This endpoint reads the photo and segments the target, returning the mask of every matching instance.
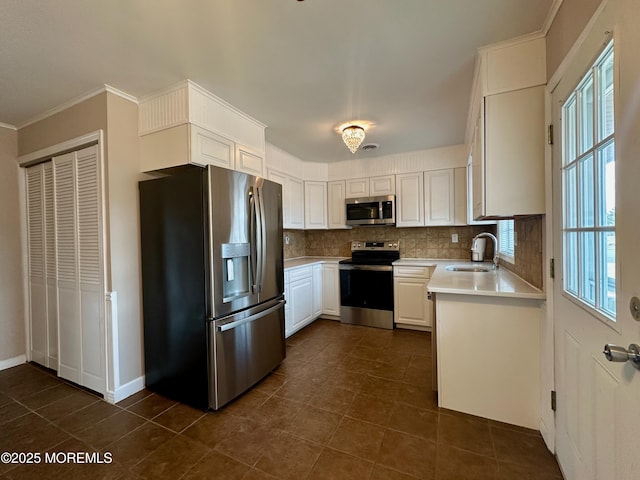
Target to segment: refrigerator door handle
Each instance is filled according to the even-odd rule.
[[[251,275],[251,289],[252,293],[257,293],[258,275],[258,258],[259,252],[257,249],[258,237],[259,233],[257,228],[258,224],[258,220],[257,191],[252,188],[249,191],[250,223],[250,237],[251,249],[250,253]]]
[[[280,300],[277,304],[253,315],[247,317],[240,320],[235,321],[223,324],[216,327],[217,331],[224,332],[238,327],[244,324],[257,320],[274,312],[283,307],[285,302],[284,300]]]
[[[260,252],[259,263],[260,267],[258,281],[258,292],[262,291],[265,278],[267,250],[266,240],[267,236],[266,227],[266,215],[265,211],[262,185],[257,186],[258,200],[258,208],[260,212],[260,220],[259,227],[261,239],[258,245],[259,251]]]

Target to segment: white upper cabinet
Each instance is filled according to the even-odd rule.
[[[235,164],[235,151],[233,142],[221,136],[194,125],[189,125],[191,139],[190,148],[190,162],[199,165],[213,165],[233,169]]]
[[[139,104],[139,125],[141,164],[141,171],[153,171],[187,164],[204,165],[215,165],[237,170],[256,175],[264,176],[265,126],[191,81],[187,80],[162,92],[143,98]]]
[[[422,171],[416,173],[400,174],[396,175],[396,227],[405,227],[424,226],[424,176]]]
[[[465,225],[468,223],[467,216],[467,167],[459,167],[454,169],[454,225]]]
[[[351,198],[370,197],[369,178],[361,178],[359,179],[352,179],[346,180],[346,198]]]
[[[545,41],[543,36],[530,38],[487,47],[480,50],[476,66],[476,75],[468,125],[468,137],[471,142],[471,157],[468,187],[473,219],[508,217],[544,213],[544,159],[545,137],[544,110],[544,84],[546,80]]]
[[[282,185],[283,221],[283,228],[292,229],[304,229],[304,188],[303,181],[273,169],[269,169],[268,174],[268,178],[273,181]]]
[[[375,196],[392,195],[396,193],[395,182],[395,175],[388,175],[384,176],[372,177],[369,180],[369,184],[370,196]]]
[[[395,175],[384,175],[386,176],[381,176],[346,180],[346,198],[354,198],[380,196],[396,194]]]
[[[425,225],[429,226],[446,225],[454,225],[455,203],[455,192],[454,169],[444,169],[440,170],[429,171],[424,173],[424,197]]]
[[[327,183],[328,193],[328,204],[327,208],[328,218],[328,229],[341,229],[348,228],[346,224],[345,190],[345,181],[335,181]]]
[[[484,76],[483,87],[483,95],[491,95],[516,90],[546,83],[546,46],[544,36],[514,43],[510,42],[498,46],[488,47],[484,56],[482,75]]]
[[[304,181],[294,177],[289,177],[288,181],[289,195],[289,210],[290,214],[289,219],[289,228],[294,229],[303,229],[305,226],[305,208]]]
[[[327,182],[309,181],[304,181],[304,187],[305,229],[327,229]]]
[[[452,225],[466,225],[466,171],[464,167],[434,170],[430,171],[396,175],[396,227],[404,227]]]
[[[262,176],[264,175],[264,155],[257,151],[242,145],[236,144],[235,148],[236,152],[236,161],[235,170],[246,173],[251,175]]]
[[[545,213],[544,184],[544,159],[545,137],[544,114],[544,86],[538,86],[486,97],[485,108],[484,209],[483,216],[504,216],[540,214]]]

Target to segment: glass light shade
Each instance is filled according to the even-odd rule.
[[[365,137],[365,132],[363,128],[356,125],[352,125],[347,127],[342,130],[342,138],[345,144],[353,154],[356,152],[363,141]]]

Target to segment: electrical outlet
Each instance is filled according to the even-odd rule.
[[[289,245],[291,241],[290,237],[287,233],[287,235],[285,235],[285,245]]]
[[[454,243],[458,243],[458,234],[452,234],[451,237],[451,242]]]

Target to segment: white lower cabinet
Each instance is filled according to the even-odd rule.
[[[313,270],[311,265],[299,268],[293,269],[289,272],[289,284],[287,290],[290,296],[286,299],[289,304],[289,311],[290,315],[285,319],[285,336],[287,337],[308,324],[313,320]]]
[[[394,266],[394,323],[398,326],[410,326],[417,327],[421,329],[431,328],[433,321],[433,305],[432,301],[428,299],[427,288],[432,268],[424,266]]]
[[[335,263],[323,263],[322,268],[322,314],[334,316],[340,316],[340,297],[339,274],[339,266]]]
[[[320,316],[322,312],[322,286],[323,288],[322,279],[322,264],[314,264],[312,267],[313,296],[312,298],[313,310],[312,314],[315,319]]]
[[[284,277],[285,283],[285,337],[289,336],[306,326],[323,314],[335,316],[339,316],[339,272],[337,263],[317,263],[286,269]]]

